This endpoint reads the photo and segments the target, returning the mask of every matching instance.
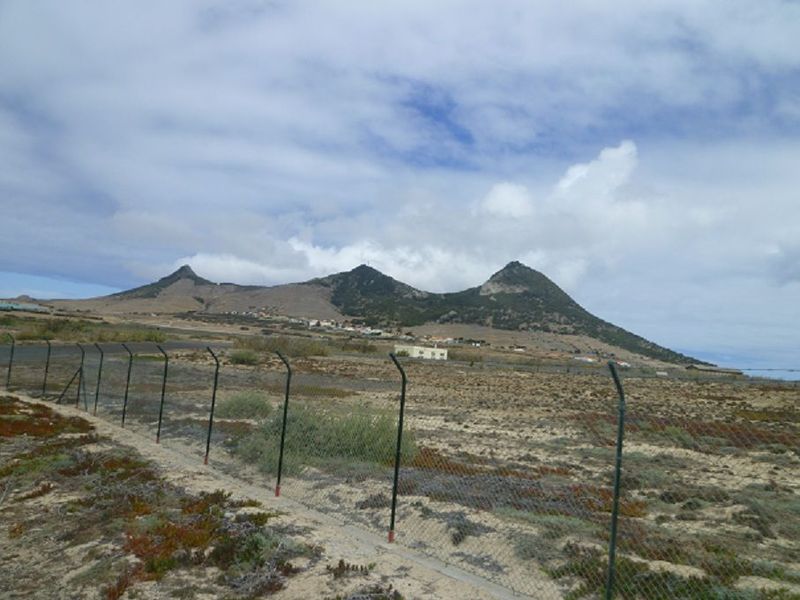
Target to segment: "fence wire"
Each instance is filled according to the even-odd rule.
[[[272,352],[257,352],[255,358],[224,350],[209,452],[214,465],[275,489],[283,436],[281,493],[342,520],[385,536],[389,530],[393,492],[397,492],[396,543],[465,569],[519,594],[537,598],[747,599],[800,598],[800,389],[777,381],[712,378],[676,380],[623,371],[626,405],[613,585],[608,586],[619,402],[611,377],[598,377],[599,370],[515,369],[498,365],[404,361],[409,383],[397,489],[393,488],[400,387],[399,373],[384,356],[288,357],[293,373],[286,405],[287,366]],[[208,438],[215,363],[205,347],[170,348],[160,441],[203,460]],[[74,378],[82,357],[78,347],[53,343],[45,397],[93,409],[96,394],[98,415],[121,424],[130,357],[119,344],[105,344],[99,390],[100,352],[86,344],[81,392]],[[165,360],[154,344],[135,344],[124,426],[154,438],[158,429]],[[9,388],[42,395],[47,346],[17,343]],[[0,348],[0,365],[8,364],[9,346]]]

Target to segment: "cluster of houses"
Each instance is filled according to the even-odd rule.
[[[309,320],[305,322],[309,328],[321,328],[330,331],[337,331],[357,334],[369,337],[387,337],[392,335],[381,329],[375,328],[368,326],[353,324],[346,322],[339,322],[332,320]]]
[[[402,334],[351,322],[322,319],[306,319],[290,317],[279,317],[260,310],[258,311],[229,311],[228,314],[279,320],[313,329],[321,329],[326,331],[347,333],[366,337],[399,339],[412,342],[418,339],[409,332]],[[448,360],[448,349],[441,347],[454,344],[476,347],[491,345],[484,340],[429,336],[421,338],[430,345],[396,344],[393,349],[397,355],[430,360]],[[572,357],[574,361],[588,364],[597,363],[599,357],[612,359],[619,367],[630,368],[631,363],[616,359],[614,355],[606,352],[595,352],[596,356],[577,355]],[[744,374],[740,371],[735,369],[727,369],[710,365],[694,364],[685,368],[706,373],[740,376]],[[513,344],[505,349],[524,354],[528,349],[525,345]],[[655,375],[663,377],[669,376],[668,372],[660,371]],[[575,354],[581,352],[575,347]],[[0,302],[0,310],[5,310]]]

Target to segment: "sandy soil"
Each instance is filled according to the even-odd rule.
[[[601,585],[610,514],[617,412],[617,397],[608,373],[599,368],[593,375],[538,370],[528,365],[405,362],[409,379],[406,427],[416,446],[416,455],[401,468],[397,545],[384,545],[390,489],[389,457],[379,456],[380,467],[365,468],[355,458],[331,465],[309,464],[284,479],[282,502],[313,525],[329,561],[363,562],[375,554],[392,566],[376,573],[390,578],[399,573],[398,556],[435,573],[451,573],[462,582],[474,577],[535,597],[559,597],[571,591],[581,598],[592,598]],[[629,587],[631,598],[651,597],[641,582],[654,589],[689,585],[691,598],[739,590],[782,589],[796,595],[800,580],[800,388],[791,385],[723,378],[692,380],[635,377],[622,372],[628,402],[622,478],[620,537],[621,585]],[[142,434],[146,452],[176,452],[174,465],[180,485],[216,485],[198,465],[209,404],[211,373],[207,359],[188,352],[171,360],[164,449],[152,446],[161,368],[157,361],[143,361],[134,368],[128,431],[113,435],[130,444],[142,442],[120,436]],[[396,415],[400,374],[384,356],[335,355],[293,359],[293,403],[321,416],[382,412]],[[230,479],[231,488],[268,496],[275,481],[260,462],[237,454],[237,444],[255,431],[252,419],[219,420],[213,439],[212,471]],[[241,393],[258,391],[277,414],[286,371],[276,358],[264,355],[256,367],[232,365],[224,355],[219,395],[222,404]],[[99,413],[117,423],[124,382],[124,365],[108,363]],[[415,575],[403,594],[445,594],[457,588]],[[488,587],[482,593],[502,593],[500,587]],[[350,553],[336,542],[343,535]]]
[[[133,448],[146,459],[153,462],[168,481],[192,493],[211,492],[221,489],[231,493],[234,499],[260,501],[265,510],[282,512],[281,520],[309,533],[302,536],[305,542],[323,548],[323,558],[314,565],[292,577],[288,586],[271,597],[278,598],[306,598],[345,597],[372,584],[390,583],[405,598],[468,599],[511,597],[500,588],[455,568],[415,554],[397,545],[388,544],[377,536],[348,525],[330,515],[314,511],[286,497],[275,498],[273,490],[247,483],[220,470],[224,463],[205,466],[194,456],[166,446],[155,444],[152,438],[110,423],[73,407],[49,405],[64,415],[80,417],[89,421],[101,437],[111,440],[114,445]],[[0,539],[0,555],[5,556],[3,569],[13,569],[16,561],[27,561],[40,550],[34,546],[26,548],[2,535]],[[336,564],[340,560],[357,565],[375,564],[368,574],[337,579],[332,578],[326,567]],[[128,592],[131,598],[158,598],[163,596],[158,584],[145,582],[137,585]],[[92,548],[91,544],[70,549],[73,554],[83,555]],[[51,597],[75,597],[66,589]],[[66,581],[75,576],[76,572],[68,572],[63,574]],[[29,397],[19,396],[26,401],[34,401]],[[0,505],[0,516],[4,514],[4,507]],[[62,503],[68,499],[61,497],[58,501]]]

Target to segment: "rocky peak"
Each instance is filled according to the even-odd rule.
[[[171,277],[178,278],[188,278],[193,279],[198,278],[197,274],[193,270],[188,264],[184,264],[171,275]]]
[[[499,293],[515,293],[532,292],[547,284],[554,285],[543,275],[537,271],[517,261],[512,261],[500,270],[492,275],[480,288],[480,295],[491,295]]]

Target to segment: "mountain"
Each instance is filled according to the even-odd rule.
[[[633,352],[669,362],[692,362],[691,358],[667,349],[592,315],[578,304],[565,292],[543,274],[514,260],[494,274],[482,285],[459,292],[438,294],[421,291],[393,279],[364,264],[353,270],[308,282],[331,288],[331,302],[345,315],[362,318],[366,324],[377,326],[413,326],[431,322],[481,325],[505,330],[540,331],[562,334],[584,335]]]
[[[420,324],[428,320],[428,300],[435,295],[424,292],[396,280],[371,267],[363,264],[350,271],[312,280],[303,285],[316,285],[330,290],[330,301],[342,314],[362,318],[367,324],[381,324],[404,325]]]
[[[111,297],[123,299],[148,298],[155,298],[175,284],[190,283],[194,286],[216,286],[213,282],[200,277],[193,271],[189,265],[183,265],[179,269],[155,282],[111,295]]]
[[[258,311],[290,316],[341,320],[345,318],[330,301],[329,289],[311,284],[289,284],[270,287],[240,285],[232,283],[215,283],[199,276],[187,265],[182,265],[179,269],[155,282],[106,296],[81,300],[52,300],[47,303],[58,309],[96,312],[109,315],[203,313],[242,313]]]
[[[690,358],[667,349],[592,315],[543,274],[514,260],[479,286],[453,293],[433,293],[420,290],[394,279],[367,265],[360,265],[354,269],[301,283],[272,286],[242,286],[231,283],[217,284],[199,276],[187,265],[153,283],[104,297],[77,301],[51,301],[53,305],[62,308],[112,313],[162,314],[188,312],[205,313],[258,312],[314,319],[358,319],[368,325],[383,327],[411,327],[425,324],[486,326],[499,330],[585,336],[634,353],[669,362],[695,362]]]

